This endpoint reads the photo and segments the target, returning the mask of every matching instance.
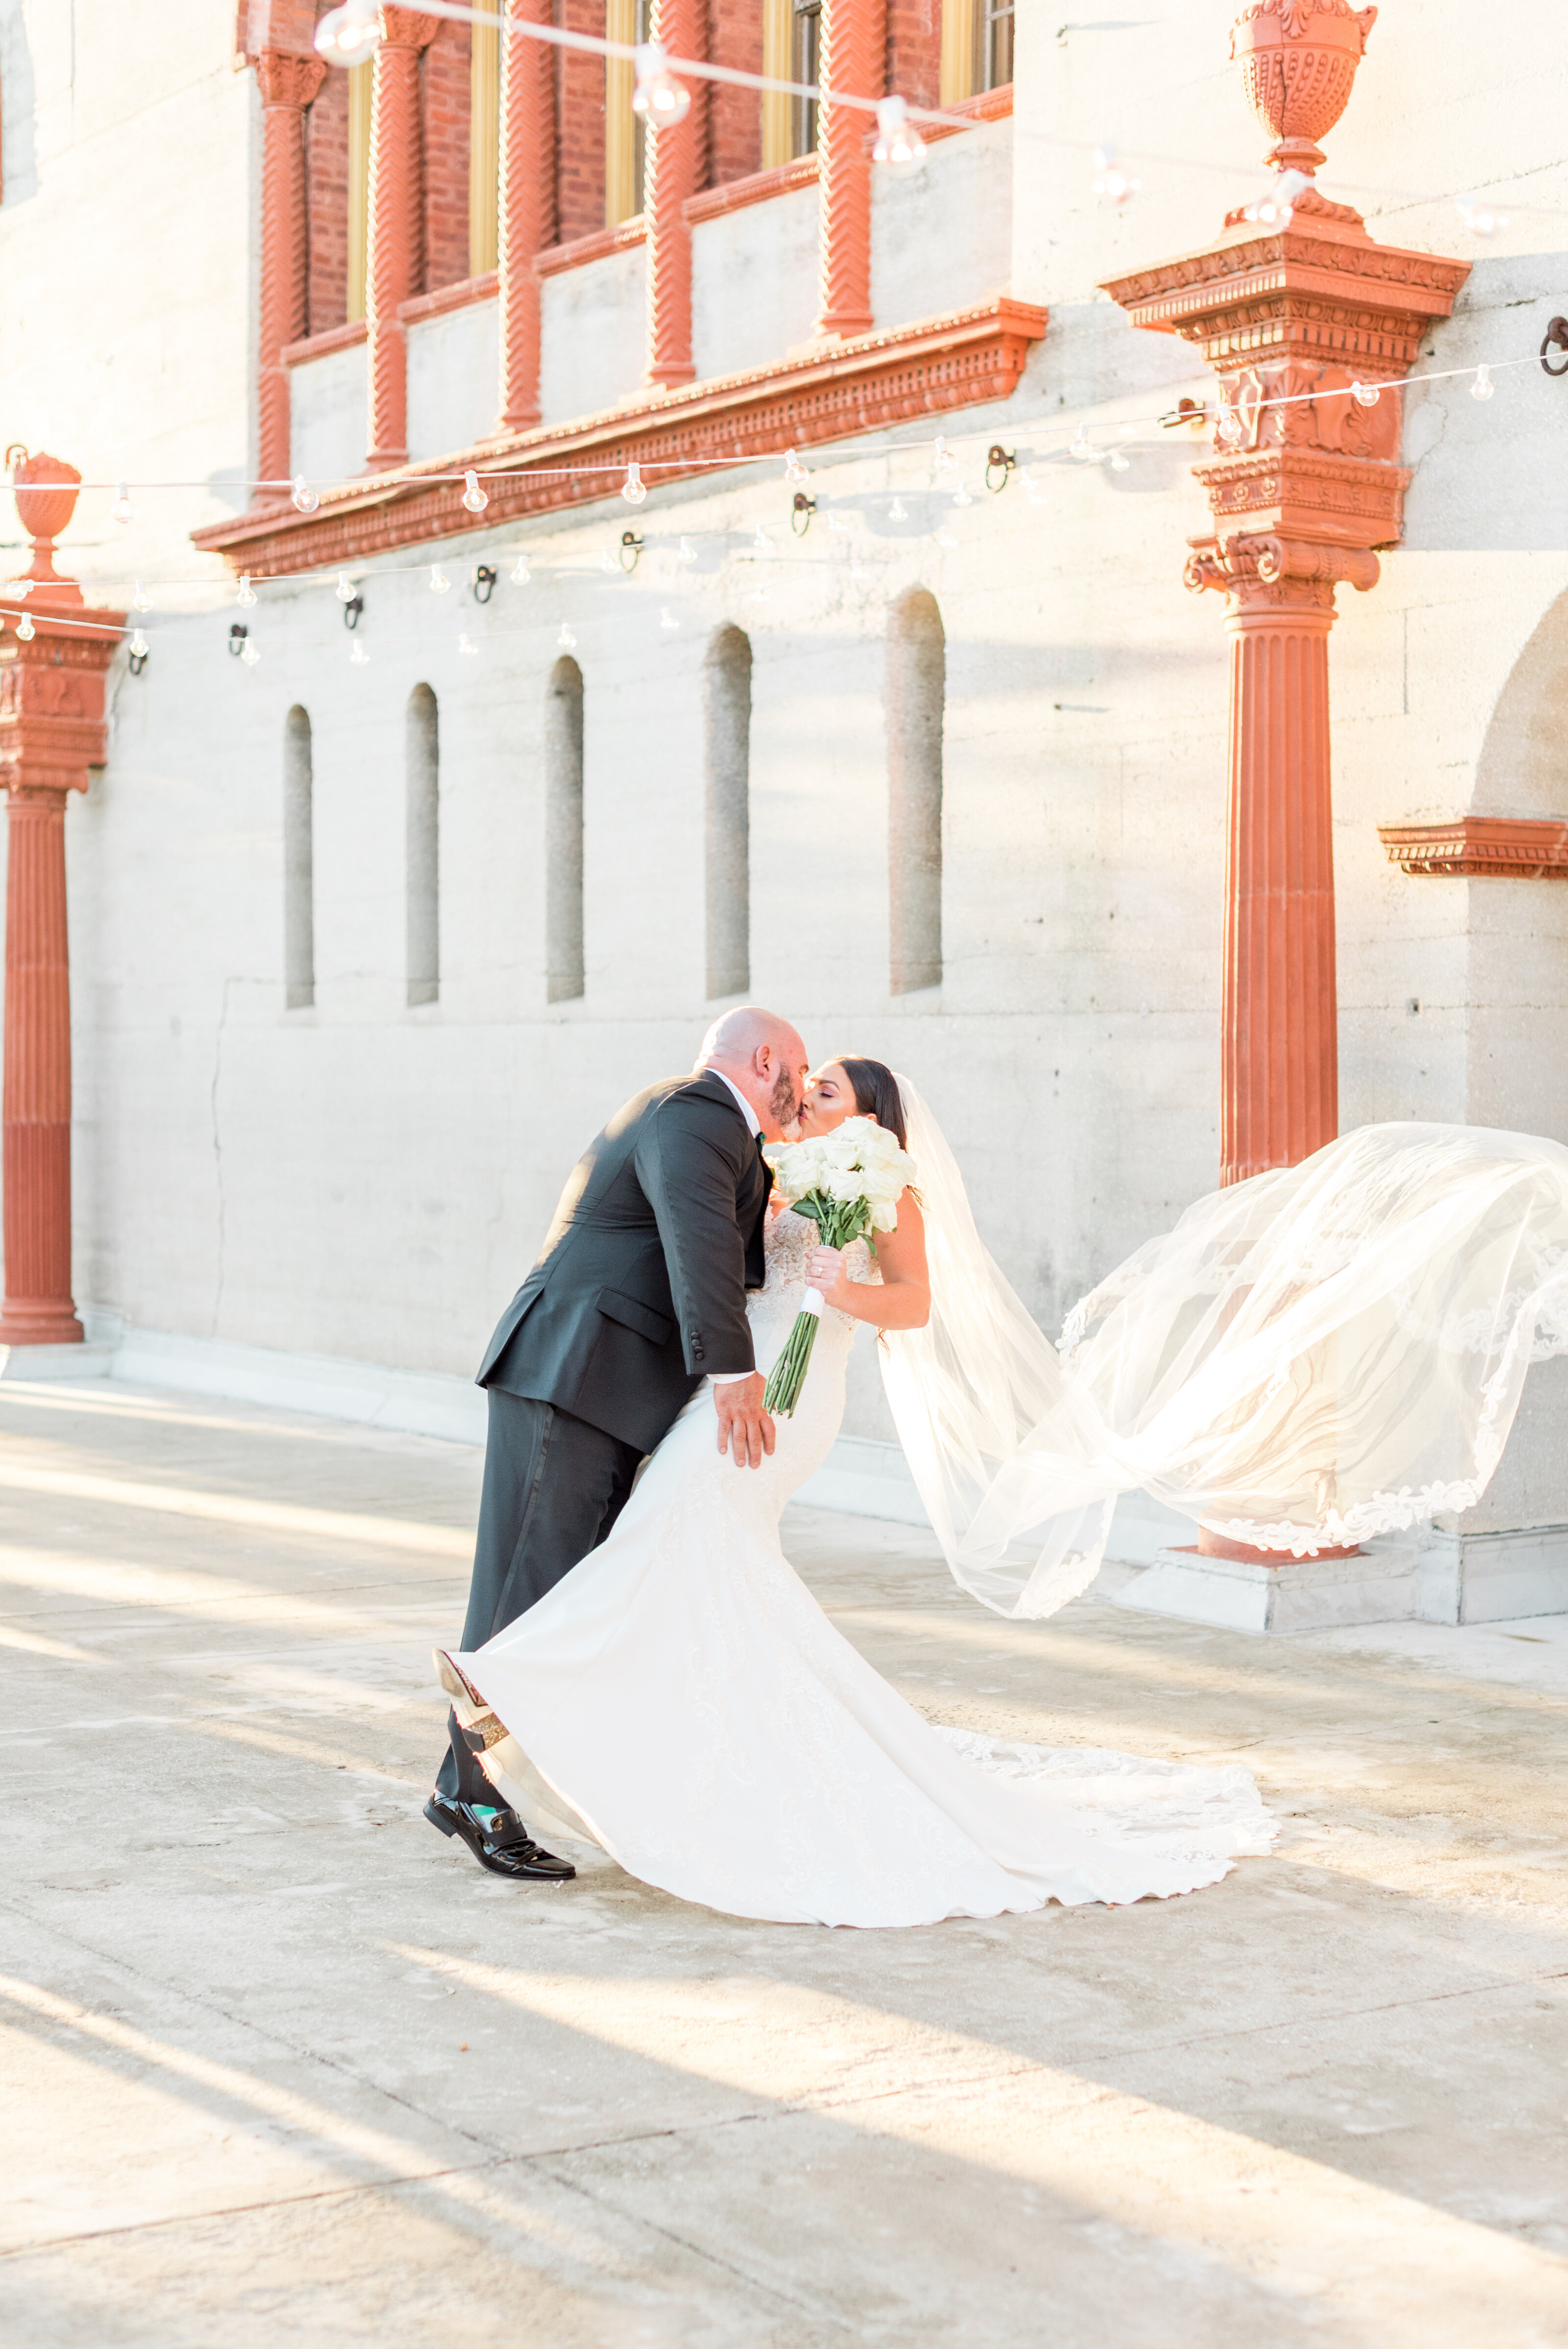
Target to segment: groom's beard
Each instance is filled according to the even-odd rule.
[[[782,1130],[796,1122],[803,1104],[803,1093],[797,1094],[792,1078],[787,1071],[782,1071],[777,1078],[769,1098],[769,1107],[775,1124]]]

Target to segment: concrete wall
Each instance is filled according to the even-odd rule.
[[[360,668],[328,582],[263,588],[254,671],[225,656],[233,595],[185,534],[241,498],[251,460],[256,104],[212,10],[181,0],[151,47],[106,5],[0,5],[8,195],[0,236],[12,329],[0,344],[6,429],[110,481],[122,471],[205,485],[156,496],[111,540],[105,496],[85,496],[69,554],[88,583],[147,575],[157,603],[146,675],[114,678],[111,762],[69,824],[78,1073],[77,1288],[143,1329],[460,1373],[534,1251],[563,1171],[610,1106],[650,1076],[687,1062],[703,1025],[701,660],[725,623],[752,642],[752,992],[797,1016],[815,1053],[854,1046],[910,1069],[955,1135],[985,1237],[1046,1321],[1215,1179],[1226,696],[1222,603],[1181,589],[1184,542],[1207,515],[1188,468],[1203,449],[1151,419],[1205,376],[1184,346],[1130,327],[1098,280],[1202,241],[1256,185],[1260,140],[1225,55],[1230,0],[1068,28],[1037,0],[1020,11],[1017,119],[939,143],[925,181],[877,188],[874,289],[882,323],[975,299],[1004,282],[1052,312],[1013,400],[939,419],[962,453],[966,505],[929,471],[930,422],[811,458],[819,516],[796,540],[781,481],[754,469],[654,493],[634,577],[599,568],[627,519],[621,503],[366,565]],[[1555,14],[1522,0],[1510,45],[1488,40],[1456,0],[1383,11],[1326,187],[1494,189],[1512,225],[1481,248],[1447,204],[1366,199],[1375,233],[1479,258],[1456,320],[1429,337],[1432,368],[1510,360],[1487,404],[1453,381],[1409,399],[1410,531],[1372,595],[1342,595],[1333,649],[1344,1118],[1491,1119],[1568,1137],[1568,894],[1542,884],[1408,881],[1386,863],[1376,823],[1481,805],[1568,813],[1555,720],[1568,655],[1545,623],[1568,588],[1568,512],[1557,452],[1568,394],[1535,368],[1567,208]],[[914,586],[936,597],[946,635],[944,980],[939,991],[889,992],[883,678],[887,612]],[[810,197],[789,197],[698,227],[696,347],[705,371],[760,363],[804,334],[815,298]],[[542,698],[567,624],[585,686],[586,994],[550,1006],[544,985]],[[642,378],[642,248],[545,281],[546,419],[608,408]],[[409,1011],[404,978],[403,714],[420,682],[439,704],[442,977],[438,1001]],[[410,416],[423,454],[484,427],[495,404],[492,309],[481,305],[415,329]],[[283,729],[295,703],[312,717],[316,799],[316,1004],[290,1013],[283,1002]],[[296,462],[346,427],[336,358],[296,371]],[[1093,199],[1085,125],[1114,129],[1143,190],[1119,212]],[[885,1433],[872,1360],[857,1355],[851,1433]],[[1064,453],[1079,419],[1129,453],[1123,473]],[[1031,472],[989,497],[979,469],[998,437]],[[475,561],[506,559],[486,608],[464,586]],[[433,597],[427,565],[438,552],[457,585]],[[62,254],[81,299],[61,316]],[[532,583],[505,575],[526,545]]]

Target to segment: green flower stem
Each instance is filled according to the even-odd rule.
[[[772,1368],[765,1392],[764,1409],[777,1415],[791,1416],[803,1386],[819,1326],[820,1316],[804,1310],[798,1316],[784,1347]],[[794,1211],[815,1221],[824,1245],[840,1249],[847,1247],[869,1225],[871,1204],[863,1199],[847,1202],[830,1199],[816,1191],[794,1203]]]

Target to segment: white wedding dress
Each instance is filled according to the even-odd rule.
[[[929,1725],[834,1629],[785,1557],[778,1529],[783,1506],[825,1459],[841,1424],[852,1321],[826,1311],[794,1418],[779,1420],[776,1453],[757,1470],[739,1470],[717,1450],[712,1385],[705,1381],[650,1460],[610,1537],[525,1614],[459,1665],[509,1732],[484,1757],[500,1795],[536,1826],[593,1839],[634,1877],[690,1901],[747,1919],[879,1928],[1186,1892],[1222,1878],[1239,1855],[1268,1850],[1274,1833],[1250,1775],[1239,1767],[1206,1771],[1088,1748],[1039,1749]],[[815,1226],[787,1210],[768,1226],[766,1286],[748,1302],[758,1368],[770,1367],[799,1309]],[[855,1243],[851,1278],[875,1278],[864,1242]]]

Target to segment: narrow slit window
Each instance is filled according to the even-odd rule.
[[[308,714],[302,706],[290,709],[285,723],[284,772],[284,841],[285,1006],[289,1010],[310,1007],[315,1003],[313,790],[312,730]]]
[[[428,685],[418,685],[411,694],[407,711],[406,769],[407,1001],[410,1008],[437,1001],[439,994],[438,736],[437,698]]]
[[[547,999],[552,1002],[578,999],[584,995],[583,905],[583,680],[576,661],[562,657],[552,668],[547,691],[545,734],[545,803]]]
[[[942,981],[943,765],[945,679],[945,636],[936,601],[924,590],[906,595],[892,615],[887,652],[886,711],[889,770],[890,987],[894,995],[935,987]]]
[[[709,648],[705,667],[706,994],[708,999],[748,993],[750,986],[749,890],[749,758],[752,660],[751,645],[743,632],[731,626],[719,629]]]

